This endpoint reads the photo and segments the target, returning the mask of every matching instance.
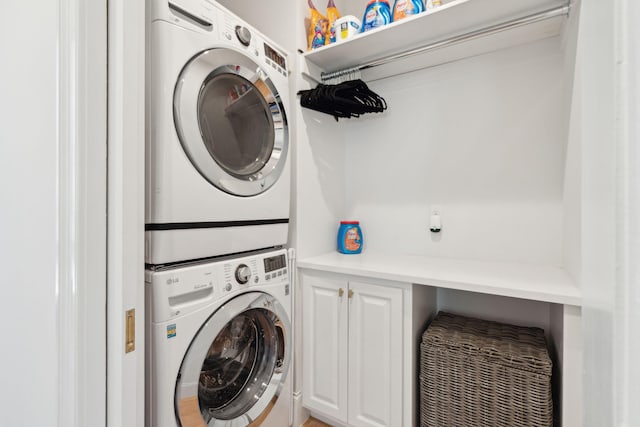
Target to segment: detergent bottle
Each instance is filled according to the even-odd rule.
[[[335,5],[334,0],[329,0],[327,7],[327,16],[329,23],[329,33],[326,42],[327,44],[336,42],[336,20],[340,18],[340,13]]]
[[[391,10],[388,2],[383,0],[371,0],[366,7],[364,16],[362,22],[362,33],[382,26],[390,23],[392,18],[391,14]]]
[[[341,221],[338,232],[337,245],[339,252],[345,254],[358,254],[362,252],[363,238],[361,229],[358,221]]]
[[[413,15],[420,13],[424,10],[424,6],[421,0],[395,0],[393,12],[393,22],[398,21],[407,17]]]
[[[327,39],[327,35],[329,32],[329,20],[325,17],[316,9],[311,0],[308,0],[308,4],[310,11],[310,18],[307,26],[308,48],[310,50],[323,46],[328,43]]]

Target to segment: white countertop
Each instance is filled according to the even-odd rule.
[[[559,267],[521,263],[493,262],[410,255],[400,255],[366,252],[356,255],[347,255],[334,252],[326,254],[298,260],[297,264],[299,268],[353,275],[467,291],[553,303],[581,306],[581,293],[565,270]]]

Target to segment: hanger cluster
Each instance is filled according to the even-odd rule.
[[[336,121],[340,118],[349,118],[358,117],[362,114],[369,113],[379,113],[384,111],[388,108],[386,102],[382,97],[370,90],[364,81],[358,79],[347,81],[333,85],[319,84],[315,89],[299,91],[301,106],[307,108],[334,116]]]

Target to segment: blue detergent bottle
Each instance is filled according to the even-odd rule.
[[[392,20],[391,8],[388,2],[383,0],[372,0],[367,4],[362,22],[362,32],[364,32],[389,24]]]
[[[359,221],[341,221],[338,232],[337,245],[339,252],[345,254],[358,254],[362,252],[363,242],[363,238],[362,231],[359,224]]]

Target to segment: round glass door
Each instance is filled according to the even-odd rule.
[[[174,96],[174,118],[179,139],[189,159],[204,178],[223,191],[240,196],[252,196],[265,191],[276,182],[283,169],[288,149],[288,131],[284,109],[279,95],[271,80],[261,68],[242,53],[226,49],[212,49],[195,56],[183,69],[177,83]]]
[[[199,122],[204,144],[217,164],[229,174],[241,179],[251,176],[263,169],[270,159],[274,145],[274,128],[272,115],[266,113],[270,108],[265,99],[252,83],[239,75],[222,72],[214,74],[204,83],[198,101]]]
[[[247,426],[266,411],[270,410],[280,394],[288,370],[290,355],[288,336],[289,322],[279,303],[268,294],[255,292],[241,295],[228,302],[210,317],[194,338],[184,358],[176,383],[176,414],[181,427],[224,426]]]

